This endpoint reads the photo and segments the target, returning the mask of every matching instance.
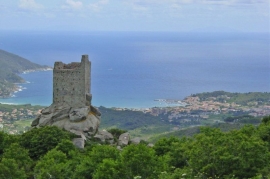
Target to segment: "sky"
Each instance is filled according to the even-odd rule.
[[[163,31],[188,32],[270,32],[270,0],[0,0],[0,30],[33,30],[56,31]]]

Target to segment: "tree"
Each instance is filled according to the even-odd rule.
[[[122,171],[123,177],[121,178],[132,178],[136,176],[139,176],[144,179],[147,178],[157,178],[157,176],[162,169],[160,168],[163,166],[158,159],[158,158],[155,154],[155,153],[154,149],[150,148],[143,144],[135,145],[132,144],[124,148],[121,154],[121,164],[123,167]]]
[[[71,134],[66,131],[62,130],[55,126],[47,126],[39,128],[35,128],[23,134],[22,135],[20,139],[20,144],[24,147],[29,150],[29,154],[31,158],[36,160],[47,153],[50,150],[56,147],[62,140],[66,139],[70,139],[70,135]]]
[[[7,134],[2,131],[0,131],[0,157],[3,153],[5,148],[7,148],[13,143],[14,143],[18,142],[19,138],[19,136],[17,135],[11,135]]]
[[[182,168],[187,166],[188,156],[186,152],[186,151],[190,151],[188,150],[193,146],[190,146],[190,143],[192,143],[192,139],[183,137],[185,138],[181,138],[178,142],[173,143],[170,145],[171,149],[167,154],[168,158],[168,164],[174,168]]]
[[[17,162],[13,159],[5,158],[4,157],[0,163],[0,178],[7,179],[26,179],[27,177],[24,171],[24,170],[19,168]]]
[[[232,131],[228,133],[224,133],[217,129],[206,128],[202,128],[201,133],[195,136],[195,140],[191,143],[192,148],[187,152],[189,157],[188,163],[190,168],[194,171],[194,174],[202,174],[206,177],[210,177],[214,178],[219,177],[226,177],[230,178],[234,177],[239,178],[250,178],[255,176],[263,170],[265,166],[269,166],[269,154],[266,146],[264,142],[256,135],[256,131],[254,127],[247,126],[242,129],[237,131]]]
[[[93,179],[117,179],[122,178],[121,170],[121,166],[115,160],[109,159],[104,159],[97,167],[93,175]]]
[[[116,141],[118,140],[120,135],[126,132],[127,132],[127,130],[123,130],[115,128],[111,128],[113,129],[109,129],[108,132],[112,134],[114,138],[115,142]]]
[[[192,139],[183,137],[184,138],[169,137],[171,138],[163,138],[157,141],[154,147],[153,148],[159,156],[164,156],[169,166],[170,166],[174,168],[181,168],[187,165],[186,161],[187,159],[187,155],[186,157],[185,151],[188,150],[189,143],[190,143]]]
[[[262,122],[262,123],[266,124],[270,122],[270,115],[268,116],[263,117]]]
[[[74,173],[74,178],[82,179],[87,178],[92,178],[94,172],[98,165],[102,163],[104,159],[108,159],[117,160],[119,157],[119,151],[114,147],[106,145],[96,145],[98,146],[94,146],[84,157],[83,156],[81,162],[77,167]]]
[[[258,128],[258,132],[259,136],[263,141],[267,142],[267,143],[269,147],[269,153],[270,151],[270,122],[267,122],[267,120],[263,120],[265,121],[261,123]],[[268,118],[263,118],[266,119]]]
[[[72,152],[70,151],[75,151],[76,149],[75,145],[69,140],[65,139],[63,139],[56,147],[55,149],[64,153],[68,156],[72,155],[71,156],[73,155],[69,154]]]
[[[14,143],[9,146],[9,148],[4,149],[3,159],[11,159],[15,160],[16,163],[19,170],[23,170],[28,177],[32,175],[32,170],[33,162],[31,158],[29,156],[28,150],[27,150],[23,148],[17,143]]]
[[[34,169],[34,174],[36,179],[66,179],[65,176],[66,169],[65,171],[65,169],[67,161],[67,156],[62,152],[55,149],[54,149],[50,151],[47,154],[37,162],[37,164]]]
[[[257,136],[255,131],[253,135],[245,135],[246,131],[244,126],[244,128],[238,131],[233,131],[228,134],[229,136],[232,147],[230,147],[230,153],[236,157],[233,164],[228,164],[232,168],[234,169],[234,173],[235,177],[242,178],[250,178],[255,176],[267,167],[269,167],[269,163],[270,157],[267,147],[263,141]],[[252,129],[250,128],[250,130],[254,130]]]
[[[158,140],[155,144],[153,148],[155,150],[156,154],[160,156],[163,155],[164,155],[172,150],[173,150],[172,145],[174,143],[178,143],[180,141],[179,138],[175,137],[172,137],[168,138],[162,138]]]
[[[187,167],[188,168],[176,168],[171,172],[161,172],[163,173],[159,174],[158,179],[185,179],[204,178],[202,177],[204,176],[200,175],[193,176],[192,171],[191,169]]]
[[[66,163],[65,164],[63,177],[66,179],[72,178],[76,179],[81,177],[77,177],[76,172],[75,172],[77,167],[80,165],[83,160],[85,156],[84,157],[83,151],[77,150],[72,150],[68,152],[67,159],[68,159]]]

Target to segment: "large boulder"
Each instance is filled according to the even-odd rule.
[[[98,130],[98,128],[100,124],[100,114],[98,110],[92,106],[88,106],[77,108],[72,108],[68,106],[62,105],[61,106],[52,104],[52,105],[44,109],[41,113],[32,123],[32,127],[40,127],[48,125],[55,126],[64,129],[73,133],[79,136],[83,135],[84,136],[89,137],[94,135]]]
[[[124,133],[119,136],[118,145],[123,146],[124,146],[128,145],[130,138],[130,136],[128,132]]]
[[[85,144],[85,140],[82,138],[74,138],[72,141],[74,145],[78,148],[83,149]]]
[[[98,131],[94,137],[96,139],[102,142],[107,142],[111,144],[113,144],[114,140],[114,138],[112,134],[105,130],[101,130],[103,131]]]
[[[142,140],[138,137],[136,137],[130,140],[132,144],[139,144],[141,141]]]
[[[74,109],[72,108],[69,112],[69,117],[70,121],[77,122],[78,122],[82,121],[86,119],[90,111],[90,108],[88,107],[83,107],[85,108],[80,108]]]

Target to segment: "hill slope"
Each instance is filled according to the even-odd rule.
[[[46,68],[46,66],[42,66],[34,63],[26,59],[14,54],[7,52],[3,50],[0,50],[0,80],[5,80],[9,82],[15,83],[18,82],[22,82],[22,79],[17,74],[27,70],[34,70],[44,68]]]
[[[17,74],[27,71],[40,70],[48,68],[47,66],[43,66],[39,65],[19,56],[8,52],[3,50],[0,50],[0,97],[5,97],[9,96],[12,91],[14,91],[15,85],[12,83],[20,83],[25,81]]]

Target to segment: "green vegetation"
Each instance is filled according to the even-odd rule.
[[[190,106],[182,107],[152,108],[138,111],[130,109],[112,108],[99,107],[99,109],[102,114],[102,120],[100,128],[108,130],[118,128],[129,131],[130,134],[134,137],[139,137],[145,140],[155,141],[164,136],[182,136],[184,135],[191,136],[199,132],[198,126],[219,126],[222,131],[241,128],[245,124],[251,124],[258,125],[261,121],[262,116],[269,115],[270,113],[270,109],[266,106],[270,106],[270,102],[267,102],[268,97],[268,93],[262,93],[256,96],[264,96],[263,101],[263,104],[252,97],[252,102],[248,96],[254,93],[245,93],[240,96],[246,96],[249,101],[246,105],[236,105],[234,101],[230,104],[226,102],[216,102],[217,100],[224,99],[230,100],[231,98],[227,97],[232,93],[222,92],[213,92],[211,93],[201,93],[206,95],[198,95],[206,101],[201,101],[196,100],[192,104],[192,97],[189,97],[185,100],[190,101]],[[4,131],[15,133],[22,133],[28,130],[31,122],[39,113],[43,106],[19,105],[12,105],[0,104],[0,121],[2,117],[3,122],[2,123]]]
[[[112,128],[107,131],[112,134],[114,138],[115,142],[116,141],[118,140],[120,135],[129,131],[125,130],[123,130],[115,128]]]
[[[153,135],[147,140],[150,142],[155,142],[162,138],[177,137],[181,138],[184,137],[192,137],[195,135],[200,133],[200,128],[203,126],[196,126],[192,127],[184,128],[183,129],[175,131],[165,132]],[[238,123],[231,123],[233,124],[227,123],[218,123],[216,124],[208,125],[208,127],[215,128],[216,128],[224,132],[228,132],[234,130],[238,130],[245,126],[244,124]]]
[[[231,103],[233,102],[237,104],[246,105],[250,102],[264,103],[268,103],[270,100],[270,93],[268,92],[263,92],[265,93],[259,92],[240,93],[233,93],[222,91],[215,91],[213,92],[206,92],[197,94],[193,94],[192,97],[199,97],[201,101],[204,101],[209,99],[210,98],[217,98],[214,100],[221,102],[227,101],[227,102]]]
[[[29,150],[30,154],[28,155],[33,159],[38,159],[42,156],[44,155],[50,150],[57,146],[57,144],[61,142],[61,140],[65,139],[69,139],[71,138],[71,134],[63,130],[60,130],[55,126],[52,127],[46,126],[39,129],[35,128],[21,135],[20,139],[19,141],[20,145]]]
[[[0,111],[3,112],[12,112],[14,110],[20,111],[18,110],[22,109],[24,111],[30,110],[31,111],[37,111],[45,107],[43,106],[36,105],[32,106],[31,104],[13,105],[7,104],[1,104],[0,102]]]
[[[254,124],[259,124],[261,121],[262,120],[258,117],[256,117],[248,115],[243,115],[239,116],[230,116],[223,120],[226,122],[233,122],[238,121],[239,123]]]
[[[270,178],[270,116],[267,116],[262,119],[262,123],[256,127],[251,125],[245,125],[240,129],[223,132],[219,128],[205,127],[200,127],[198,133],[193,136],[187,137],[172,137],[159,139],[152,148],[143,143],[136,145],[132,144],[127,146],[120,150],[113,146],[105,144],[94,144],[86,143],[85,149],[79,149],[75,148],[70,139],[73,138],[70,134],[56,127],[44,127],[31,130],[21,135],[9,135],[0,131],[0,178],[7,178],[32,179],[30,178],[45,179],[51,178],[60,179],[111,179],[128,178],[132,179],[136,178],[147,179],[193,179],[197,178],[206,179],[215,179],[219,178],[228,179],[247,179]],[[125,131],[113,128],[112,130],[117,135]]]
[[[270,122],[270,116],[265,116],[264,118],[263,116],[262,123],[266,124]]]
[[[5,80],[14,83],[22,82],[23,81],[22,78],[15,74],[21,73],[26,70],[36,69],[40,68],[45,67],[34,63],[17,55],[7,52],[3,50],[0,50],[0,79],[3,80]]]
[[[10,96],[10,95],[14,90],[15,92],[16,86],[16,85],[12,83],[5,81],[4,81],[0,79],[0,97],[6,97]]]
[[[109,128],[113,125],[118,128],[124,129],[127,130],[131,130],[144,126],[150,126],[154,124],[155,126],[164,125],[164,124],[160,119],[159,117],[154,116],[150,114],[144,113],[140,111],[124,110],[116,110],[112,108],[99,107],[99,109],[102,115],[102,120],[101,127],[104,128]]]
[[[29,104],[19,105],[13,105],[1,104],[0,102],[0,129],[9,133],[14,134],[20,134],[29,129],[33,120],[40,112],[44,107],[42,106],[33,106]]]
[[[114,128],[118,128],[124,130],[128,130],[131,135],[135,137],[141,137],[145,139],[147,139],[154,134],[161,133],[168,131],[170,131],[172,127],[172,125],[167,121],[162,120],[161,117],[152,115],[148,113],[145,113],[141,111],[123,110],[118,110],[111,108],[99,107],[99,109],[102,115],[102,120],[100,128],[110,130]]]
[[[164,138],[177,137],[181,138],[182,137],[192,137],[200,132],[200,126],[195,126],[197,127],[193,127],[185,128],[180,130],[167,132],[161,133],[151,136],[148,140],[150,142],[156,142],[160,139]]]

